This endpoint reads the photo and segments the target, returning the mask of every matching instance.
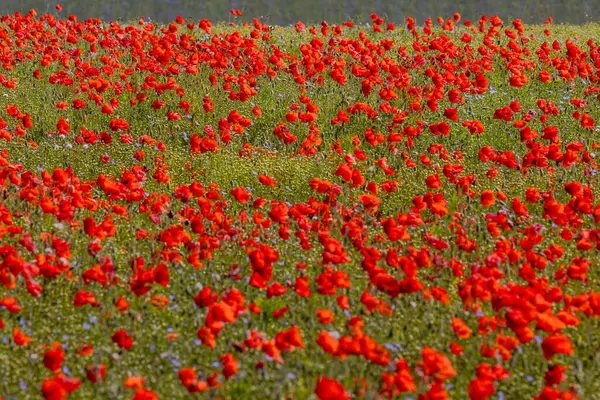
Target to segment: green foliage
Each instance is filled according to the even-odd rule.
[[[427,18],[449,17],[455,12],[461,13],[464,18],[475,20],[482,15],[497,15],[503,18],[519,18],[528,23],[540,23],[552,16],[556,22],[579,24],[596,20],[600,17],[594,0],[574,0],[570,1],[552,0],[545,1],[527,0],[520,1],[472,0],[462,0],[451,2],[445,0],[427,1],[408,0],[404,1],[382,0],[367,2],[356,0],[215,0],[209,1],[187,0],[3,0],[0,6],[0,13],[12,13],[20,10],[25,12],[33,7],[39,12],[52,11],[55,4],[60,3],[67,14],[74,14],[81,18],[98,17],[108,20],[137,20],[141,15],[160,21],[172,21],[176,15],[197,19],[207,18],[213,21],[226,21],[231,19],[230,8],[242,9],[248,16],[243,18],[259,17],[263,23],[287,25],[302,21],[306,23],[319,23],[323,20],[333,23],[349,20],[360,22],[370,22],[369,15],[375,12],[396,23],[402,23],[407,16],[411,16],[421,23]]]

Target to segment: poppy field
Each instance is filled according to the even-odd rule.
[[[600,25],[529,25],[493,16],[470,21],[456,14],[418,24],[411,17],[396,25],[373,13],[369,24],[329,23],[274,27],[232,9],[229,24],[181,18],[164,25],[143,18],[123,24],[63,15],[60,8],[39,16],[34,10],[0,17],[0,399],[178,399],[182,398],[235,399],[589,399],[600,398],[600,211],[597,157],[600,138]]]

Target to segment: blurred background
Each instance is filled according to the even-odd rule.
[[[388,21],[397,23],[405,21],[406,16],[414,17],[420,25],[429,16],[435,20],[438,16],[449,17],[455,12],[459,12],[465,19],[477,20],[483,15],[496,15],[508,20],[520,18],[526,23],[538,24],[544,22],[549,16],[553,17],[555,23],[565,23],[578,24],[597,21],[600,16],[600,0],[428,0],[262,0],[62,0],[0,0],[0,14],[11,14],[17,11],[25,12],[33,8],[40,14],[46,12],[55,12],[54,7],[59,2],[63,7],[63,17],[74,13],[78,18],[99,17],[105,20],[136,20],[141,16],[149,17],[155,21],[172,21],[178,15],[196,20],[207,18],[213,22],[230,20],[229,9],[241,9],[244,14],[240,20],[250,20],[254,17],[261,17],[261,22],[276,25],[289,25],[301,21],[305,23],[319,23],[324,20],[330,23],[338,23],[348,20],[355,22],[368,22],[370,13],[375,12]]]

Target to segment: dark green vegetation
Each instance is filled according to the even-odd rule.
[[[117,19],[124,20],[135,19],[143,15],[159,21],[171,21],[178,15],[199,19],[206,18],[216,21],[226,20],[230,9],[241,9],[249,18],[260,17],[263,22],[280,25],[294,24],[299,21],[314,23],[319,23],[323,20],[333,23],[339,23],[345,20],[360,22],[368,22],[370,13],[375,12],[393,22],[402,22],[407,16],[411,16],[421,23],[428,17],[446,16],[456,12],[461,13],[464,18],[476,20],[483,15],[498,15],[504,18],[520,18],[527,23],[541,23],[551,16],[559,23],[580,24],[598,20],[598,4],[593,0],[573,0],[569,1],[553,0],[542,1],[528,0],[519,1],[473,0],[459,0],[450,2],[445,0],[424,1],[414,0],[376,0],[370,1],[352,0],[210,0],[64,0],[3,0],[0,5],[0,13],[13,13],[20,10],[26,12],[31,8],[44,12],[52,9],[56,3],[61,3],[67,13],[72,13],[81,18],[98,17],[108,20]]]

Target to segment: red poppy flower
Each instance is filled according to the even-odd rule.
[[[569,355],[574,353],[574,349],[571,342],[570,338],[568,336],[561,334],[554,334],[544,339],[542,343],[542,348],[544,356],[547,360],[551,359],[555,354],[565,354]]]
[[[14,328],[13,331],[13,339],[16,345],[19,346],[26,346],[31,343],[31,338],[29,337],[25,334],[18,328]]]
[[[337,381],[329,378],[325,376],[323,376],[318,379],[315,390],[316,395],[319,400],[346,400],[350,399],[350,395],[345,390],[343,386]]]
[[[112,342],[116,344],[121,348],[125,349],[126,350],[130,350],[133,344],[133,341],[131,337],[127,334],[126,330],[122,329],[117,331],[113,334],[111,338]]]
[[[44,366],[50,370],[50,371],[55,373],[59,371],[62,365],[64,358],[64,352],[60,343],[56,342],[52,344],[51,350],[47,350],[44,354],[43,361]]]
[[[247,203],[250,199],[251,198],[251,194],[245,188],[239,187],[235,188],[231,190],[231,195],[239,202],[243,204]]]

